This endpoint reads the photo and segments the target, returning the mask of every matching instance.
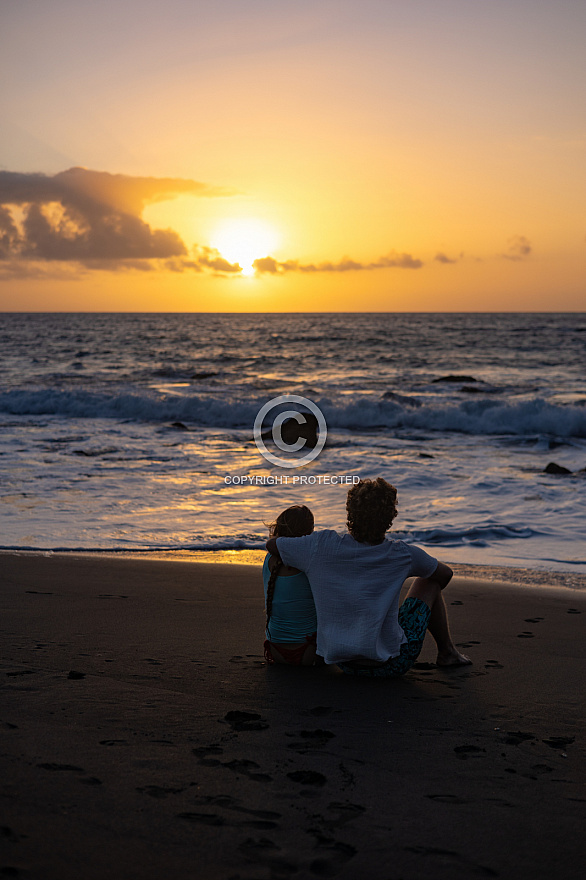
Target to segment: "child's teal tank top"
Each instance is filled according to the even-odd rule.
[[[315,606],[308,579],[303,572],[287,577],[277,576],[273,597],[271,616],[265,636],[274,643],[303,642],[306,636],[315,633],[317,629],[317,620]],[[265,601],[266,602],[268,582],[271,574],[268,562],[271,554],[266,554],[263,566],[263,577]]]

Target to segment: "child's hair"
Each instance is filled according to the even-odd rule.
[[[313,533],[314,519],[312,512],[304,505],[294,505],[283,511],[274,522],[269,525],[269,537],[300,537]],[[273,598],[276,580],[283,565],[281,558],[277,556],[275,566],[271,572],[267,587],[266,610],[266,628],[268,634],[269,623],[271,615]]]
[[[347,512],[347,526],[351,535],[359,542],[375,544],[381,543],[386,532],[390,527],[397,514],[397,489],[380,477],[375,480],[362,480],[351,488],[348,493],[346,506]]]

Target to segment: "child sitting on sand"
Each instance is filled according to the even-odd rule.
[[[278,555],[267,554],[263,567],[263,578],[266,607],[266,640],[264,644],[264,656],[268,663],[279,663],[308,666],[314,665],[316,661],[316,641],[317,621],[315,607],[308,579],[299,569],[284,564]],[[299,537],[312,534],[314,526],[314,516],[306,506],[296,505],[285,509],[270,527],[270,537]]]

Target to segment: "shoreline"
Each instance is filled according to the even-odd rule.
[[[103,559],[142,559],[156,561],[209,564],[214,565],[242,565],[261,568],[265,555],[265,550],[216,550],[212,551],[198,550],[129,550],[123,549],[89,550],[63,549],[53,550],[5,548],[0,550],[0,558],[7,556],[34,557],[71,557]],[[453,569],[455,577],[541,589],[548,587],[567,589],[577,591],[586,590],[586,574],[569,571],[551,571],[520,566],[482,565],[445,561]]]

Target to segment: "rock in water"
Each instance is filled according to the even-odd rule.
[[[572,473],[572,471],[551,461],[545,468],[543,472],[550,474],[566,475]]]
[[[432,379],[433,383],[446,382],[454,383],[465,382],[470,382],[474,383],[478,381],[476,378],[470,376],[464,375],[454,375],[450,374],[445,376],[440,377],[433,380]]]

